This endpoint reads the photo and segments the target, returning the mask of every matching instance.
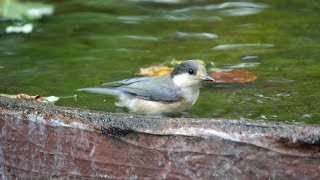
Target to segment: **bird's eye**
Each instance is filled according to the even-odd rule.
[[[191,76],[192,75],[194,74],[194,70],[193,69],[189,69],[188,72]]]

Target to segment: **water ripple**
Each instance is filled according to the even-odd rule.
[[[251,47],[255,47],[255,48],[259,47],[264,48],[271,48],[275,46],[272,44],[261,44],[255,43],[257,44],[231,44],[219,45],[212,48],[212,49],[217,50],[232,50],[244,48]]]
[[[218,37],[218,35],[211,33],[204,32],[202,33],[194,33],[180,32],[176,32],[174,36],[179,39],[188,39],[192,38],[205,39],[214,39]]]
[[[241,64],[233,65],[226,68],[229,68],[234,69],[243,68],[247,68],[256,67],[260,65],[260,63],[239,63]]]
[[[290,83],[294,82],[294,80],[288,79],[270,79],[272,80],[268,80],[267,82],[276,83]]]
[[[149,53],[152,51],[148,50],[137,49],[127,48],[118,48],[116,49],[112,49],[112,51],[125,52],[138,52],[145,53]]]
[[[157,16],[121,16],[117,17],[117,19],[124,23],[131,24],[136,24],[148,22],[155,22],[170,21],[174,22],[183,21],[194,21],[199,20],[212,21],[216,21],[221,20],[221,18],[217,16],[203,17],[204,16],[190,15],[184,15],[186,14],[178,15],[172,15],[168,14],[162,15],[161,14]]]
[[[151,41],[155,41],[159,40],[159,38],[152,36],[145,36],[131,35],[128,35],[124,36],[124,37],[137,40],[142,40]]]
[[[124,23],[132,24],[136,24],[147,20],[151,18],[148,16],[121,16],[116,18],[118,18],[118,19]]]
[[[206,6],[196,6],[175,10],[172,12],[177,13],[189,13],[197,11],[201,12],[206,11],[214,11],[214,10],[218,13],[228,16],[242,16],[256,14],[260,12],[264,9],[270,6],[261,3],[241,2],[227,2],[225,3],[208,5]]]
[[[230,16],[243,16],[255,14],[259,13],[263,10],[259,8],[244,7],[240,7],[242,8],[237,8],[229,9],[221,11],[222,14]]]
[[[184,0],[130,0],[128,1],[137,2],[148,2],[157,3],[172,4],[178,4],[183,3],[186,1]]]
[[[249,56],[245,56],[240,59],[244,60],[255,60],[259,58],[258,56],[250,55]]]

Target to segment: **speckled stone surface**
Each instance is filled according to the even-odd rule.
[[[160,179],[196,179],[233,178],[246,179],[250,178],[277,179],[287,178],[302,179],[320,179],[320,127],[311,125],[271,123],[230,120],[176,118],[109,113],[62,107],[40,103],[17,100],[0,97],[0,126],[1,130],[0,151],[0,172],[1,178],[63,178],[72,177],[120,179],[128,178],[139,179],[143,178]]]

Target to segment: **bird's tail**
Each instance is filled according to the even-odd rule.
[[[122,95],[122,92],[116,89],[110,88],[102,88],[93,87],[89,88],[85,88],[77,89],[76,91],[88,92],[101,94],[105,94],[114,96],[118,96]]]

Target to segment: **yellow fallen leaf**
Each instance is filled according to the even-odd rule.
[[[169,67],[163,64],[159,64],[161,65],[152,66],[145,68],[140,68],[140,70],[139,75],[146,76],[159,76],[171,73],[173,69],[173,67]],[[173,66],[175,66],[185,61],[186,60],[174,60],[176,59],[172,60],[170,64]],[[205,63],[204,61],[199,59],[195,59],[195,60],[204,65],[205,65]]]
[[[176,65],[180,64],[185,61],[187,60],[175,60],[174,58],[171,62],[171,64]],[[204,61],[200,59],[193,59],[204,65],[206,65],[205,61]]]
[[[166,66],[162,64],[159,64],[161,65],[146,67],[148,68],[140,68],[140,70],[139,74],[143,76],[159,76],[171,73],[173,69],[173,68]]]

